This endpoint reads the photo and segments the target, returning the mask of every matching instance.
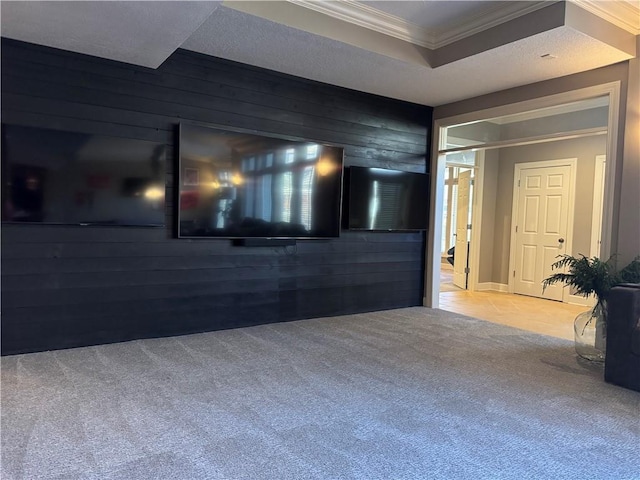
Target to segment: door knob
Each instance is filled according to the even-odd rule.
[[[559,238],[558,242],[562,244],[563,243],[565,242],[565,239],[563,238]]]

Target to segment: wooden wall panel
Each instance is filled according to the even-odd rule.
[[[182,121],[224,125],[342,145],[345,149],[345,166],[376,166],[423,173],[427,170],[432,109],[307,80],[181,50],[155,70],[4,39],[2,43],[2,123],[108,135],[163,142],[169,146],[166,175],[167,199],[165,228],[47,226],[2,224],[2,354],[8,354],[70,347],[375,310],[420,305],[423,293],[425,233],[382,233],[342,231],[339,239],[298,241],[295,246],[239,247],[226,240],[176,239],[173,184],[177,125]]]

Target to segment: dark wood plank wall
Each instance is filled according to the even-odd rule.
[[[424,233],[359,233],[343,230],[339,239],[298,241],[296,246],[250,248],[233,246],[229,240],[175,239],[174,186],[176,127],[181,120],[234,126],[345,146],[345,165],[377,166],[420,172],[426,171],[432,109],[323,84],[181,50],[154,70],[4,39],[2,43],[2,119],[4,123],[159,141],[171,146],[166,175],[167,199],[165,228],[50,226],[2,224],[2,354],[10,354],[195,332],[273,322],[418,305],[422,303],[425,241]]]

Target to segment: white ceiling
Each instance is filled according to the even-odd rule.
[[[306,0],[272,2],[233,1],[157,2],[153,1],[79,2],[35,2],[1,1],[1,36],[153,68],[157,68],[177,47],[323,82],[398,99],[434,106],[516,86],[588,70],[626,60],[635,56],[635,36],[640,34],[640,0],[599,1],[595,0],[576,0],[567,4],[550,1],[359,1],[350,0],[315,2]],[[556,58],[542,59],[543,54],[551,54]]]
[[[160,1],[138,2],[116,1],[112,2],[88,1],[1,1],[1,36],[153,68],[157,68],[171,54],[211,15],[221,2],[166,2]]]
[[[471,17],[480,16],[496,9],[504,7],[503,1],[468,1],[464,0],[452,1],[396,1],[382,0],[380,1],[365,1],[359,2],[362,4],[410,22],[424,29],[433,31],[442,30],[448,30],[454,28]]]

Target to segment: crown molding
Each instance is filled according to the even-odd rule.
[[[640,0],[621,0],[613,1],[591,0],[569,0],[574,4],[589,12],[594,14],[615,25],[635,35],[640,35]]]
[[[308,0],[287,0],[291,3],[329,16],[362,27],[427,48],[434,48],[435,38],[422,28],[403,19],[376,9],[353,0],[320,1]]]
[[[489,9],[471,19],[458,24],[456,26],[443,31],[438,34],[435,48],[439,48],[489,29],[533,12],[557,2],[557,1],[542,0],[534,2],[503,2]]]
[[[287,0],[291,3],[329,16],[343,21],[369,29],[404,41],[431,49],[436,49],[522,16],[554,3],[549,1],[503,3],[487,10],[469,20],[459,23],[452,28],[430,31],[396,16],[381,11],[355,0],[316,1],[312,0]]]

